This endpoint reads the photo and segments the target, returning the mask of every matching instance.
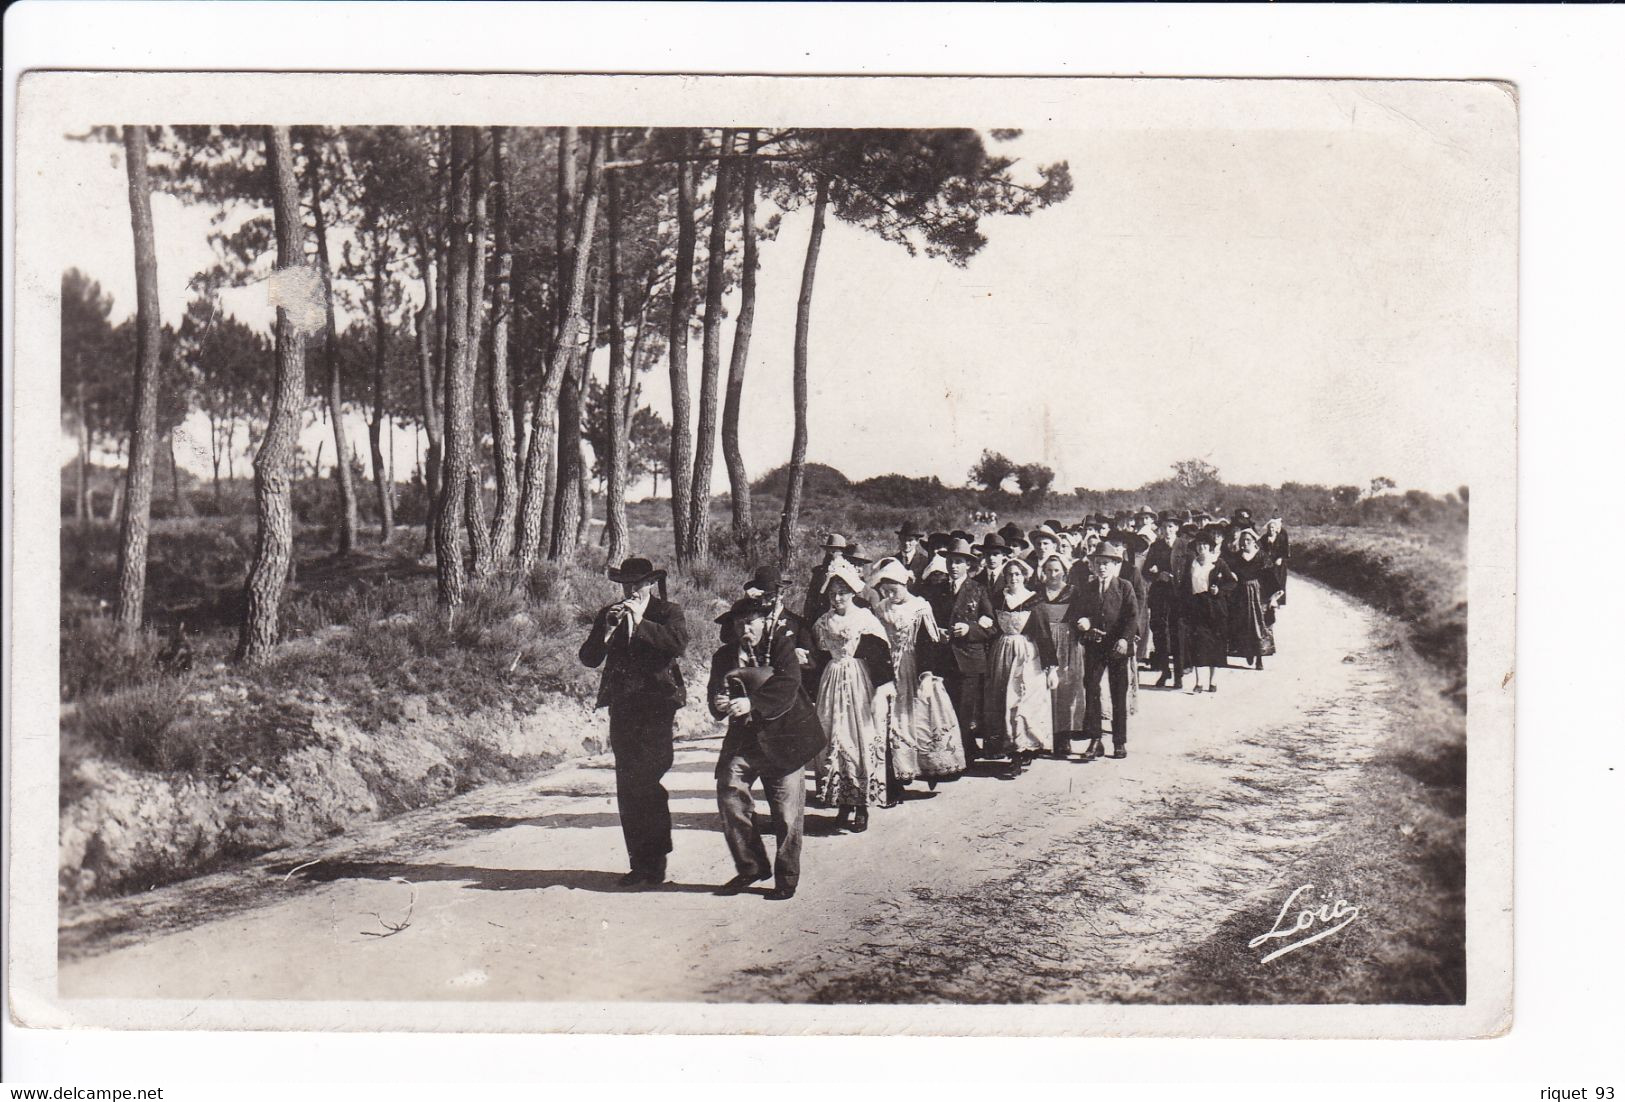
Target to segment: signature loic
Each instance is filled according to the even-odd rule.
[[[1359,909],[1340,897],[1333,902],[1324,902],[1318,907],[1305,907],[1298,910],[1295,921],[1287,925],[1287,915],[1302,894],[1313,890],[1314,884],[1304,884],[1287,897],[1271,929],[1248,942],[1249,948],[1257,949],[1269,943],[1296,938],[1289,943],[1275,948],[1259,961],[1263,964],[1334,934],[1354,921],[1359,915]]]

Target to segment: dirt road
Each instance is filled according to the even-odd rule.
[[[1126,761],[1037,762],[1017,781],[975,774],[876,814],[866,835],[829,835],[833,814],[811,810],[801,892],[789,903],[711,894],[733,871],[718,826],[712,777],[719,738],[680,744],[669,781],[676,840],[669,885],[657,892],[625,892],[614,885],[625,866],[608,759],[598,759],[370,826],[320,849],[273,855],[251,867],[123,900],[85,906],[63,914],[60,994],[67,997],[531,1000],[1058,1001],[1157,999],[1157,984],[1181,949],[1205,940],[1244,904],[1280,890],[1275,870],[1323,836],[1326,807],[1353,782],[1385,731],[1381,700],[1389,674],[1365,607],[1298,578],[1278,629],[1282,650],[1265,671],[1221,671],[1217,695],[1142,690]]]

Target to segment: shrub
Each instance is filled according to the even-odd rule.
[[[152,682],[86,701],[79,709],[74,725],[89,747],[101,748],[113,756],[152,770],[163,772],[192,772],[205,766],[207,753],[197,737],[197,732],[180,721],[185,714],[184,687],[171,682]]]
[[[60,685],[62,701],[72,701],[91,696],[123,691],[152,681],[161,674],[156,660],[164,642],[150,628],[129,639],[122,638],[114,621],[101,615],[77,620],[63,627],[60,639]]]

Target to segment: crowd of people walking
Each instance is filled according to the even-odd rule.
[[[1274,622],[1286,599],[1290,541],[1279,517],[1258,526],[1245,508],[1230,517],[1145,509],[1114,516],[1091,515],[1072,525],[1050,520],[1028,531],[1009,523],[976,539],[968,530],[928,533],[912,523],[899,527],[896,547],[869,557],[846,535],[828,534],[799,614],[786,606],[794,581],[764,567],[743,582],[741,597],[716,620],[722,639],[710,666],[705,699],[713,715],[728,724],[716,772],[721,822],[738,874],[720,889],[731,894],[773,877],[772,899],[792,898],[798,883],[805,802],[836,811],[836,829],[867,831],[872,809],[895,807],[916,782],[935,788],[987,760],[1000,777],[1015,778],[1039,755],[1083,763],[1125,759],[1143,674],[1155,674],[1154,690],[1217,693],[1216,673],[1236,659],[1258,670],[1275,651]],[[583,663],[605,667],[598,705],[608,707],[622,825],[632,866],[626,886],[661,884],[671,843],[662,774],[671,766],[671,726],[684,692],[678,660],[688,639],[681,609],[664,598],[664,574],[645,559],[629,559],[609,575],[623,586],[623,600],[600,611],[580,655]],[[778,848],[771,865],[752,817],[757,782],[767,798]]]

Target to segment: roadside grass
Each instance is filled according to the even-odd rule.
[[[1462,1004],[1466,995],[1465,918],[1465,716],[1444,693],[1447,677],[1407,648],[1397,631],[1388,646],[1395,651],[1397,692],[1389,705],[1389,736],[1337,809],[1332,828],[1311,853],[1289,862],[1276,881],[1283,889],[1237,910],[1208,938],[1183,953],[1181,965],[1160,984],[1154,1001],[1174,1003],[1347,1003]],[[1359,909],[1358,918],[1323,942],[1260,964],[1262,957],[1296,939],[1287,937],[1249,950],[1248,942],[1274,927],[1291,890],[1311,884],[1280,923],[1290,929],[1300,910],[1343,899]]]
[[[1416,530],[1325,527],[1292,530],[1292,569],[1357,598],[1390,615],[1405,626],[1408,641],[1419,654],[1449,676],[1445,691],[1459,706],[1465,707],[1465,679],[1467,655],[1466,526],[1451,524]]]

